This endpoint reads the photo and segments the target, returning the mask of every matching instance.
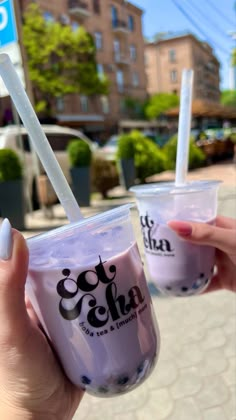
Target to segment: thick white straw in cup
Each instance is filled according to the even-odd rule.
[[[192,95],[193,83],[193,69],[184,69],[182,73],[181,87],[179,120],[178,131],[177,153],[176,160],[176,167],[175,186],[181,186],[186,184],[186,180],[188,168],[189,144],[190,140],[191,118]]]
[[[33,145],[40,159],[51,182],[70,222],[75,222],[83,218],[78,204],[57,161],[49,143],[44,133],[37,117],[14,67],[8,55],[6,54],[0,54],[0,74],[10,95],[31,139]]]

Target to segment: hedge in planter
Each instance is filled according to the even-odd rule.
[[[120,170],[121,180],[121,184],[123,184],[127,190],[134,184],[136,176],[135,163],[134,164],[135,151],[134,144],[133,140],[130,135],[126,134],[119,136],[118,143],[118,147],[117,156],[120,163],[120,167],[121,171]]]
[[[92,184],[94,185],[95,191],[101,192],[103,199],[107,198],[107,194],[109,190],[119,185],[119,177],[116,162],[112,161],[105,160],[101,158],[97,158],[93,161],[92,170]]]
[[[193,139],[190,139],[189,154],[189,169],[192,169],[200,167],[204,164],[206,160],[206,156],[200,148],[196,145],[194,143]],[[166,169],[173,170],[175,169],[176,160],[177,146],[177,135],[172,136],[170,139],[163,148],[167,160]]]
[[[9,149],[0,149],[0,216],[3,218],[7,217],[10,221],[13,227],[19,230],[23,230],[25,227],[24,216],[25,218],[25,201],[24,192],[23,169],[19,158],[17,154],[13,150]]]
[[[72,189],[74,194],[77,201],[80,206],[89,206],[90,204],[91,181],[90,178],[90,170],[92,159],[92,153],[90,147],[87,142],[81,139],[77,139],[70,142],[67,148],[71,168],[70,169],[71,176],[72,182]]]
[[[151,140],[145,137],[141,132],[137,130],[133,130],[131,133],[123,135],[122,138],[124,137],[124,141],[129,142],[133,144],[134,155],[134,159],[136,174],[137,178],[143,183],[147,177],[165,170],[166,158],[164,154],[160,148]],[[133,149],[129,145],[128,153]]]

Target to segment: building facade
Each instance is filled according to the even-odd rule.
[[[147,94],[146,87],[146,76],[144,62],[144,42],[142,32],[142,10],[130,3],[122,0],[52,0],[37,0],[39,5],[46,20],[56,20],[75,29],[80,25],[84,26],[87,31],[93,35],[96,46],[97,69],[100,74],[105,73],[110,81],[110,91],[108,96],[94,97],[90,98],[83,95],[69,95],[59,100],[57,104],[56,115],[60,123],[83,128],[85,132],[95,134],[104,131],[104,127],[109,132],[115,131],[119,119],[125,115],[124,100],[128,97],[141,100],[145,100]],[[31,0],[20,0],[20,7],[22,15]]]
[[[217,59],[214,55],[211,47],[206,43],[200,41],[191,34],[187,34],[180,36],[172,37],[170,36],[152,43],[146,43],[145,48],[145,65],[147,77],[147,90],[150,95],[163,92],[180,94],[181,84],[181,73],[184,68],[193,68],[194,74],[193,99],[210,100],[218,103],[220,99],[220,84],[219,69],[220,65]]]

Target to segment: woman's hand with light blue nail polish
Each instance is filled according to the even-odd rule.
[[[29,301],[25,302],[25,285],[28,269],[28,248],[22,235],[17,231],[11,228],[8,221],[3,221],[0,232],[0,317],[1,321],[0,338],[0,419],[9,420],[46,419],[71,420],[84,392],[71,384],[64,374],[47,339],[38,325],[36,317]]]

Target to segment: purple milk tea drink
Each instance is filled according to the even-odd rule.
[[[86,389],[91,394],[104,397],[125,393],[142,383],[149,375],[153,369],[158,357],[160,340],[157,326],[139,252],[134,238],[129,216],[129,205],[118,208],[75,224],[71,224],[28,240],[30,252],[30,262],[27,291],[37,314],[47,335],[51,341],[60,359],[66,374],[74,384]]]
[[[209,285],[214,270],[215,248],[208,246],[201,246],[190,243],[181,238],[167,226],[169,220],[183,220],[196,221],[213,224],[216,218],[217,204],[217,190],[219,183],[218,181],[199,181],[197,182],[191,182],[181,187],[177,187],[172,183],[154,184],[132,187],[131,191],[135,192],[137,200],[140,217],[140,222],[147,264],[150,276],[152,280],[163,293],[173,296],[188,296],[200,293]]]

